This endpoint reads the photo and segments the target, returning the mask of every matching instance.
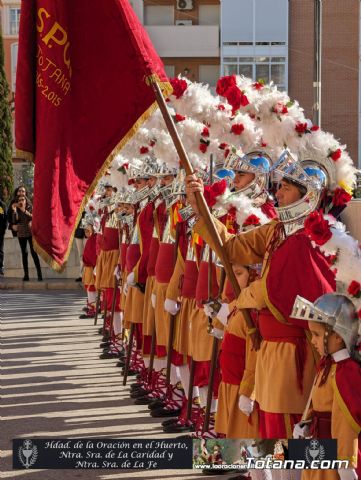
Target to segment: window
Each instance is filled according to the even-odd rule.
[[[256,64],[256,67],[255,80],[261,80],[266,83],[269,83],[269,65],[267,64]]]
[[[212,87],[216,86],[218,80],[220,75],[220,66],[218,65],[200,65],[199,68],[199,82],[208,84]]]
[[[16,43],[11,45],[11,91],[15,93],[16,75],[17,62],[18,54],[18,43]]]
[[[146,5],[144,12],[145,13],[144,18],[144,24],[147,25],[161,26],[162,25],[174,25],[174,7],[165,5],[160,6],[156,5]]]
[[[267,83],[273,81],[281,91],[286,89],[286,57],[268,57],[258,56],[256,57],[223,57],[223,70],[225,75],[239,74],[251,78],[255,81],[258,80],[262,80]]]
[[[164,69],[166,73],[168,78],[173,78],[175,75],[175,66],[173,65],[164,65]]]
[[[199,21],[199,25],[219,25],[220,21],[220,9],[219,5],[199,5],[199,15],[198,17]]]
[[[10,8],[10,29],[9,34],[12,35],[18,35],[19,31],[20,12],[20,8]]]
[[[238,68],[237,64],[224,64],[224,75],[229,76],[229,75],[238,74]]]
[[[282,86],[285,86],[285,64],[273,64],[275,65],[271,65],[271,78],[275,84]]]
[[[249,64],[240,64],[239,67],[239,71],[238,73],[246,77],[252,78],[253,76],[253,65]]]

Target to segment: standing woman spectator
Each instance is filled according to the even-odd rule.
[[[14,191],[12,198],[9,205],[7,214],[8,222],[8,228],[11,232],[13,236],[13,237],[17,237],[17,234],[16,229],[13,229],[12,215],[13,211],[12,206],[13,204],[18,202],[18,197],[21,195],[26,197],[27,201],[27,205],[31,207],[31,203],[27,196],[26,187],[23,185],[19,185]]]
[[[4,238],[6,230],[7,224],[7,215],[6,206],[1,197],[1,191],[0,193],[0,275],[4,275]]]
[[[86,240],[84,230],[81,225],[82,225],[82,220],[85,216],[85,212],[84,211],[79,222],[76,228],[74,236],[78,253],[79,260],[80,266],[79,275],[76,279],[75,281],[78,282],[82,281],[83,267],[84,267],[83,260],[83,254],[85,246]]]
[[[14,231],[16,231],[22,254],[22,259],[24,274],[23,281],[29,281],[28,259],[27,244],[29,241],[30,250],[37,272],[38,280],[42,282],[42,275],[39,257],[33,248],[31,226],[32,216],[30,204],[25,196],[20,194],[17,198],[17,201],[12,203],[11,207],[12,211],[12,227]]]

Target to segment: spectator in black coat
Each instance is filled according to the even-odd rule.
[[[4,239],[8,221],[7,218],[7,214],[6,205],[2,198],[0,196],[0,275],[4,275]]]
[[[8,223],[8,227],[14,237],[18,237],[17,236],[16,228],[13,228],[12,217],[13,217],[12,212],[13,211],[12,206],[13,204],[18,202],[18,197],[21,195],[25,196],[26,200],[27,206],[31,207],[31,203],[27,195],[26,187],[23,185],[19,185],[14,191],[12,198],[9,205],[7,213]]]

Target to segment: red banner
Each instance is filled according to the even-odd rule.
[[[141,124],[156,107],[154,93],[145,81],[146,77],[153,74],[158,75],[166,96],[171,91],[162,63],[154,49],[147,34],[129,4],[128,0],[22,0],[16,87],[16,144],[19,156],[33,159],[35,163],[34,194],[32,227],[35,248],[56,271],[63,268],[70,251],[74,230],[84,206],[99,179],[110,164],[114,156],[134,134]]]

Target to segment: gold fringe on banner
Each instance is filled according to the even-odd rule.
[[[38,243],[35,236],[33,237],[34,249],[52,269],[60,273],[64,270],[72,247],[76,228],[81,218],[84,209],[99,181],[109,167],[115,157],[125,145],[136,133],[141,126],[159,106],[155,101],[137,120],[108,156],[99,170],[95,178],[87,190],[87,191],[82,200],[74,225],[68,244],[63,263],[61,264],[52,258]],[[172,92],[172,86],[167,82],[160,82],[163,95],[167,98]]]
[[[20,149],[16,149],[16,157],[19,158],[23,159],[29,162],[34,163],[34,154],[30,152],[25,151]]]

